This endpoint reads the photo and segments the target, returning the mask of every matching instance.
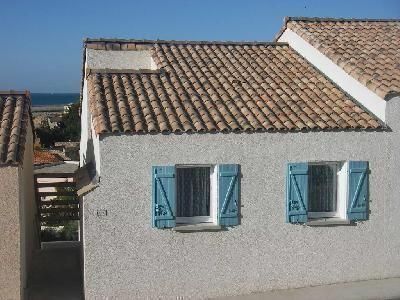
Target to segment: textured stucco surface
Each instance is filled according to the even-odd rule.
[[[19,169],[20,198],[20,207],[21,237],[21,266],[22,274],[21,283],[24,288],[26,288],[29,274],[31,269],[33,252],[38,248],[38,237],[37,224],[35,218],[37,210],[35,200],[34,186],[33,169],[33,135],[30,123],[29,125],[27,131],[26,147],[24,153],[24,160],[22,165]]]
[[[101,167],[102,171],[100,186],[84,198],[85,292],[86,299],[111,297],[120,299],[161,298],[175,299],[179,296],[198,298],[244,294],[282,288],[291,288],[332,283],[400,276],[400,237],[398,230],[400,219],[399,183],[400,173],[399,142],[400,98],[389,101],[387,120],[391,129],[386,132],[319,132],[297,133],[218,134],[117,136],[103,137],[100,142]],[[170,165],[181,163],[240,163],[242,172],[241,211],[241,225],[226,231],[186,233],[151,228],[151,165]],[[285,223],[285,169],[288,161],[312,161],[313,160],[368,160],[370,164],[370,219],[355,226],[315,227]],[[106,217],[97,217],[97,209],[106,209],[108,213]]]
[[[34,195],[33,174],[33,135],[30,123],[28,123],[23,162],[20,166],[0,167],[0,299],[19,299],[24,297],[25,290],[32,259],[32,254],[38,245],[37,234],[34,219],[36,208]]]
[[[90,121],[87,97],[87,80],[85,79],[84,81],[82,93],[82,98],[81,113],[80,118],[81,116],[81,126],[80,149],[80,165],[84,165],[88,163],[90,159],[87,155],[91,155],[87,152],[91,152],[93,151],[89,151],[88,147],[90,135],[90,129],[89,125]],[[85,68],[86,70],[87,65],[86,63]]]
[[[92,69],[131,69],[135,70],[142,69],[147,69],[149,70],[156,69],[156,66],[152,58],[150,51],[146,50],[128,51],[116,51],[100,50],[86,49],[87,53],[86,58],[87,66]]]
[[[21,274],[20,269],[20,246],[19,205],[19,200],[18,167],[0,167],[0,299],[18,299],[21,297],[20,282],[20,278]]]

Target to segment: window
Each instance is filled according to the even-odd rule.
[[[224,164],[214,165],[211,164],[207,165],[190,165],[152,166],[152,225],[156,228],[172,228],[180,224],[188,224],[209,223],[222,226],[235,226],[239,224],[240,206],[240,166],[237,164]]]
[[[215,222],[216,197],[215,193],[216,185],[215,166],[177,166],[176,170],[177,204],[176,223],[183,223],[187,224],[211,222]]]
[[[341,173],[339,172],[344,164],[335,162],[328,162],[324,163],[309,163],[308,189],[309,193],[308,198],[308,215],[310,218],[331,217],[341,217],[339,209],[338,201],[346,201],[342,197],[338,197],[338,179]]]
[[[288,163],[286,198],[287,221],[291,223],[304,223],[311,219],[332,218],[355,221],[356,220],[367,220],[369,211],[368,209],[369,177],[368,161],[350,161],[348,162],[321,162],[299,163]]]

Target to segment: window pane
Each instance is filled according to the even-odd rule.
[[[337,168],[335,164],[326,164],[322,165],[309,165],[309,212],[332,212],[336,211],[336,173]]]
[[[177,217],[210,216],[210,168],[206,167],[195,167],[193,168],[177,168]]]

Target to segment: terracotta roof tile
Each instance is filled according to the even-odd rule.
[[[285,28],[292,30],[328,57],[342,68],[349,74],[366,86],[380,97],[384,98],[393,93],[400,94],[400,19],[396,20],[342,19],[298,18],[287,18],[285,24]]]
[[[59,155],[58,154],[43,150],[35,150],[34,153],[34,165],[50,164],[51,163],[63,162],[64,161],[62,157]]]
[[[376,129],[381,127],[377,120],[366,112],[286,44],[272,43],[166,42],[162,41],[155,41],[146,43],[159,70],[150,72],[134,70],[90,70],[88,77],[88,89],[89,101],[95,129],[97,133],[115,133],[119,132],[132,133],[224,132],[288,130],[367,129]],[[125,44],[141,42],[121,42],[121,49],[127,49]],[[96,43],[90,47],[98,49],[102,45]]]
[[[19,164],[23,159],[28,122],[31,122],[30,115],[30,97],[28,92],[20,92],[9,91],[5,92],[0,92],[0,165],[9,164]]]

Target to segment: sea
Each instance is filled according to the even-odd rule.
[[[80,94],[78,93],[31,93],[31,96],[32,106],[38,106],[59,105],[64,105],[78,102]]]

